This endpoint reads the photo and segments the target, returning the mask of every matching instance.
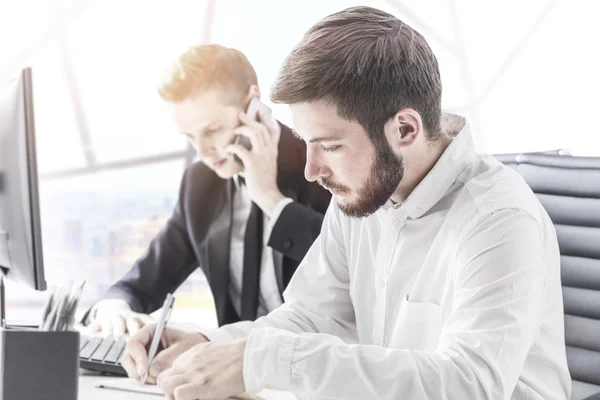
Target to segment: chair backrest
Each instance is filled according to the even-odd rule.
[[[600,391],[600,157],[576,157],[553,154],[529,154],[496,155],[497,159],[521,174],[542,203],[555,225],[561,253],[561,269],[565,315],[565,337],[567,348],[567,359],[573,382],[573,390],[572,399],[578,400]]]

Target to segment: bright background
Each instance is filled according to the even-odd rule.
[[[600,143],[596,127],[600,64],[591,38],[600,36],[597,20],[600,2],[590,1],[509,0],[505,1],[458,0],[355,1],[337,0],[280,1],[203,0],[144,1],[140,0],[21,0],[0,3],[0,82],[27,66],[33,66],[44,245],[47,280],[52,285],[70,279],[88,281],[83,304],[88,307],[116,280],[127,271],[171,213],[183,169],[193,158],[185,142],[176,132],[155,91],[161,72],[190,45],[215,42],[242,50],[257,70],[265,102],[273,107],[276,118],[289,123],[290,117],[286,106],[269,104],[267,94],[284,58],[309,27],[324,16],[352,5],[370,5],[391,12],[424,34],[439,59],[444,87],[443,108],[466,115],[475,127],[475,141],[480,151],[495,153],[531,151],[565,148],[575,155],[600,155]],[[178,291],[175,319],[207,325],[215,325],[210,292],[202,273],[197,273]],[[34,318],[45,294],[8,284],[9,320]]]

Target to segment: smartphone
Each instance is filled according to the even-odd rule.
[[[267,117],[271,115],[271,109],[261,102],[259,98],[253,96],[246,111],[247,116],[252,119],[258,121],[259,117],[259,111]],[[252,146],[249,138],[243,135],[237,135],[234,144],[238,144],[244,146],[247,150],[251,150]],[[238,156],[234,154],[233,156],[235,161],[243,165],[242,161]]]

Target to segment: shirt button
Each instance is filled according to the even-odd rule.
[[[289,249],[292,248],[293,244],[293,241],[290,239],[286,239],[285,241],[284,239],[283,245],[285,249]]]
[[[383,278],[379,278],[378,281],[378,283],[379,287],[384,288],[386,284],[385,280]]]

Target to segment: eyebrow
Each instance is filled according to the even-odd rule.
[[[334,136],[325,136],[327,137],[322,137],[314,138],[309,141],[309,143],[316,143],[327,142],[343,140],[341,138]],[[304,139],[293,129],[291,130],[294,136],[298,139],[304,141]]]
[[[322,137],[314,138],[309,141],[310,143],[314,143],[329,142],[342,140],[339,137],[331,136],[327,137]]]

